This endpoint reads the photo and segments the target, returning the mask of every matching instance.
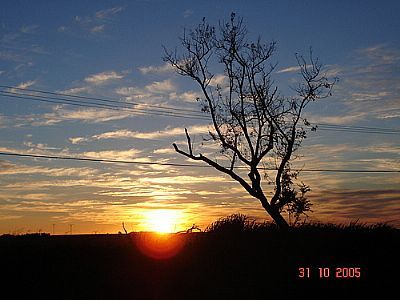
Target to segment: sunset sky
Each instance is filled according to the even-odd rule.
[[[332,97],[310,105],[305,113],[310,121],[321,126],[316,132],[309,133],[301,152],[303,156],[293,164],[304,169],[400,170],[400,3],[393,1],[139,1],[2,1],[0,15],[0,79],[1,91],[16,93],[33,93],[21,88],[139,103],[145,114],[127,110],[71,105],[0,96],[0,152],[26,154],[80,157],[143,162],[192,163],[173,151],[172,142],[185,146],[184,126],[188,128],[197,143],[197,150],[216,158],[219,149],[200,145],[202,138],[208,131],[208,121],[189,117],[195,113],[175,109],[200,110],[196,98],[202,95],[194,82],[177,74],[162,61],[163,45],[171,49],[179,45],[179,37],[185,28],[191,28],[205,18],[214,25],[234,12],[243,18],[252,37],[260,35],[264,41],[277,40],[276,69],[272,75],[282,94],[290,96],[299,76],[294,53],[307,53],[310,46],[324,65],[327,76],[340,78]],[[154,219],[165,218],[170,221],[172,231],[183,230],[195,223],[204,229],[206,225],[220,217],[239,212],[257,218],[270,220],[257,200],[249,197],[239,185],[211,168],[183,167],[163,165],[120,164],[17,157],[0,155],[0,233],[53,232],[64,235],[73,227],[73,233],[115,233],[123,230],[121,225],[124,221],[128,231],[155,229]],[[327,222],[385,222],[400,227],[400,173],[359,173],[303,172],[299,178],[311,187],[310,198],[314,204],[311,220]],[[172,117],[170,111],[159,114],[154,106],[173,107],[175,113],[186,118]]]

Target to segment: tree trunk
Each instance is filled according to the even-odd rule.
[[[289,229],[289,225],[287,222],[279,212],[275,209],[271,207],[269,211],[267,211],[273,219],[279,228],[285,230]]]
[[[278,209],[277,209],[273,206],[270,205],[264,195],[260,195],[262,196],[259,198],[258,198],[261,202],[263,207],[266,211],[272,218],[276,224],[280,229],[285,230],[289,229],[289,225],[287,222],[280,213]]]

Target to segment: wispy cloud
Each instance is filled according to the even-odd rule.
[[[17,29],[2,28],[0,39],[0,61],[6,61],[10,63],[9,69],[6,70],[8,76],[15,77],[20,77],[20,74],[27,68],[34,66],[36,61],[40,56],[48,54],[48,53],[43,46],[43,41],[39,39],[40,35],[37,30],[39,26],[35,24],[25,25]]]
[[[115,7],[98,11],[95,14],[96,18],[101,19],[106,19],[114,16],[118,14],[123,11],[123,7],[119,6]]]
[[[35,24],[31,24],[33,25],[25,25],[20,28],[21,33],[28,34],[32,34],[36,33],[39,26]]]
[[[226,75],[222,74],[215,74],[211,80],[210,83],[211,86],[215,86],[219,85],[220,86],[228,82],[228,77]]]
[[[154,81],[154,82],[150,84],[145,86],[145,89],[153,93],[162,93],[171,92],[176,90],[176,87],[174,83],[169,79],[165,79],[167,80],[159,81]]]
[[[112,24],[118,14],[122,12],[124,8],[120,6],[111,8],[97,11],[93,15],[79,16],[74,16],[71,23],[62,25],[58,27],[58,32],[65,33],[70,33],[74,35],[85,36],[95,36],[99,34],[104,33],[108,27]]]
[[[90,75],[84,79],[84,81],[89,83],[97,85],[99,84],[103,84],[111,80],[114,80],[124,78],[125,74],[119,73],[118,73],[115,71],[106,71],[99,73]]]
[[[36,82],[35,80],[31,80],[29,81],[23,82],[17,85],[17,88],[24,89],[28,88],[34,85]]]
[[[62,104],[58,106],[52,106],[52,112],[34,115],[27,115],[16,118],[15,122],[17,127],[26,126],[51,126],[62,122],[71,121],[77,121],[85,123],[99,123],[112,121],[119,120],[130,117],[134,115],[134,113],[132,113],[121,111],[102,109],[93,108],[81,109],[74,109],[68,108]]]
[[[149,140],[156,139],[160,139],[168,137],[178,136],[183,134],[184,132],[183,128],[179,127],[168,127],[163,130],[148,132],[141,132],[124,129],[114,131],[106,132],[88,137],[74,137],[70,138],[70,141],[76,143],[84,142],[92,140],[120,139],[128,139],[132,138]],[[196,125],[194,126],[189,126],[188,129],[191,134],[207,134],[209,127],[208,125]]]
[[[275,73],[288,73],[299,72],[301,68],[299,67],[301,66],[291,66],[293,67],[289,67],[282,69],[279,70]]]
[[[4,160],[0,160],[0,174],[3,175],[28,175],[28,174],[32,175],[36,174],[52,176],[56,177],[77,176],[82,176],[82,177],[86,176],[95,175],[100,172],[96,169],[86,167],[72,168],[42,167],[44,166],[34,166],[22,164],[15,164]]]
[[[372,61],[378,64],[392,64],[399,61],[400,59],[399,55],[399,51],[400,50],[391,48],[386,44],[377,44],[379,45],[375,45],[357,50],[357,52],[362,55],[360,56],[365,56]]]
[[[339,125],[353,124],[364,119],[367,113],[363,112],[356,112],[358,113],[347,114],[347,115],[343,114],[337,115],[323,115],[310,113],[306,114],[308,120],[314,125],[318,125],[319,123],[323,123]]]
[[[86,139],[82,137],[72,137],[68,139],[70,140],[69,141],[73,144],[78,144],[83,142],[87,140]]]
[[[400,80],[400,73],[398,72],[400,65],[400,49],[395,48],[384,45],[378,45],[356,50],[357,56],[355,60],[355,65],[347,67],[343,72],[343,76],[341,92],[346,100],[344,102],[351,110],[353,114],[364,113],[366,117],[382,119],[388,116],[394,117],[400,113],[400,109],[398,105],[399,99],[400,86],[396,83]]]
[[[119,87],[115,89],[115,93],[121,96],[124,96],[127,101],[132,100],[144,103],[161,104],[165,104],[169,99],[169,95],[173,95],[176,99],[178,97],[177,93],[177,87],[174,82],[170,79],[159,81],[155,81],[148,84],[143,87],[127,86]]]
[[[170,64],[166,63],[164,65],[158,66],[146,66],[140,67],[138,68],[141,73],[145,75],[148,74],[162,74],[172,72],[174,71],[174,69]]]
[[[94,33],[99,33],[104,31],[105,27],[105,26],[103,23],[102,25],[98,25],[91,28],[90,31]]]
[[[186,18],[190,17],[193,13],[194,12],[190,9],[186,9],[183,13],[183,17]]]
[[[74,94],[89,93],[93,90],[92,87],[93,86],[87,85],[86,86],[76,87],[63,90],[56,91],[60,93],[70,94]]]
[[[338,222],[349,222],[358,219],[362,222],[380,222],[384,221],[396,226],[400,226],[400,207],[397,202],[400,196],[400,190],[348,190],[331,190],[327,191],[322,190],[317,193],[313,193],[312,198],[316,202],[315,205],[318,209],[318,214],[314,214],[312,217],[325,221],[334,219]]]
[[[155,154],[161,154],[161,155],[165,154],[169,155],[170,154],[174,154],[177,152],[171,147],[167,148],[164,148],[156,149],[152,152]]]
[[[188,91],[181,93],[177,93],[175,92],[169,93],[169,99],[181,102],[195,103],[197,99],[198,99],[202,97],[201,93],[194,91]]]
[[[127,160],[135,158],[141,153],[141,151],[136,149],[131,149],[127,150],[114,150],[94,151],[90,151],[79,154],[84,156],[84,157],[100,159],[108,159],[123,160]]]

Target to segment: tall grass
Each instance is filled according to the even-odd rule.
[[[243,214],[238,213],[223,217],[212,223],[206,228],[205,232],[214,233],[235,234],[251,232],[267,232],[280,230],[279,229],[274,222],[258,222],[254,219]],[[358,220],[345,224],[324,223],[318,222],[309,222],[291,226],[290,230],[294,232],[380,232],[397,231],[398,229],[386,223],[381,223],[369,224],[360,222]]]

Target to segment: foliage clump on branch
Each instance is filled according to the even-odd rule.
[[[322,73],[322,66],[317,59],[313,58],[312,51],[307,59],[300,55],[296,55],[301,81],[295,89],[295,95],[288,97],[282,95],[271,77],[276,65],[271,63],[271,58],[276,50],[276,42],[265,43],[259,38],[254,41],[248,41],[248,32],[242,18],[237,18],[233,12],[228,22],[220,22],[218,28],[208,24],[205,19],[194,29],[184,33],[181,39],[182,52],[165,50],[164,60],[172,65],[178,73],[194,80],[201,89],[202,97],[196,100],[201,101],[201,109],[210,116],[213,130],[209,130],[209,140],[220,144],[221,151],[229,160],[229,166],[224,166],[216,161],[200,153],[196,155],[189,131],[185,130],[188,148],[186,152],[173,143],[175,151],[191,159],[204,162],[237,181],[250,195],[258,199],[279,227],[284,228],[288,227],[288,223],[282,215],[282,211],[287,211],[297,222],[302,214],[310,210],[310,204],[305,195],[309,188],[303,184],[297,192],[292,180],[296,172],[292,172],[290,163],[306,135],[306,128],[311,124],[302,117],[305,108],[310,102],[330,96],[335,80],[329,81]],[[266,182],[274,185],[273,195],[268,199],[264,190]],[[238,166],[247,168],[248,174],[244,177]],[[222,72],[224,80],[216,80],[217,76],[221,77]],[[218,66],[222,66],[223,70],[218,73]]]

